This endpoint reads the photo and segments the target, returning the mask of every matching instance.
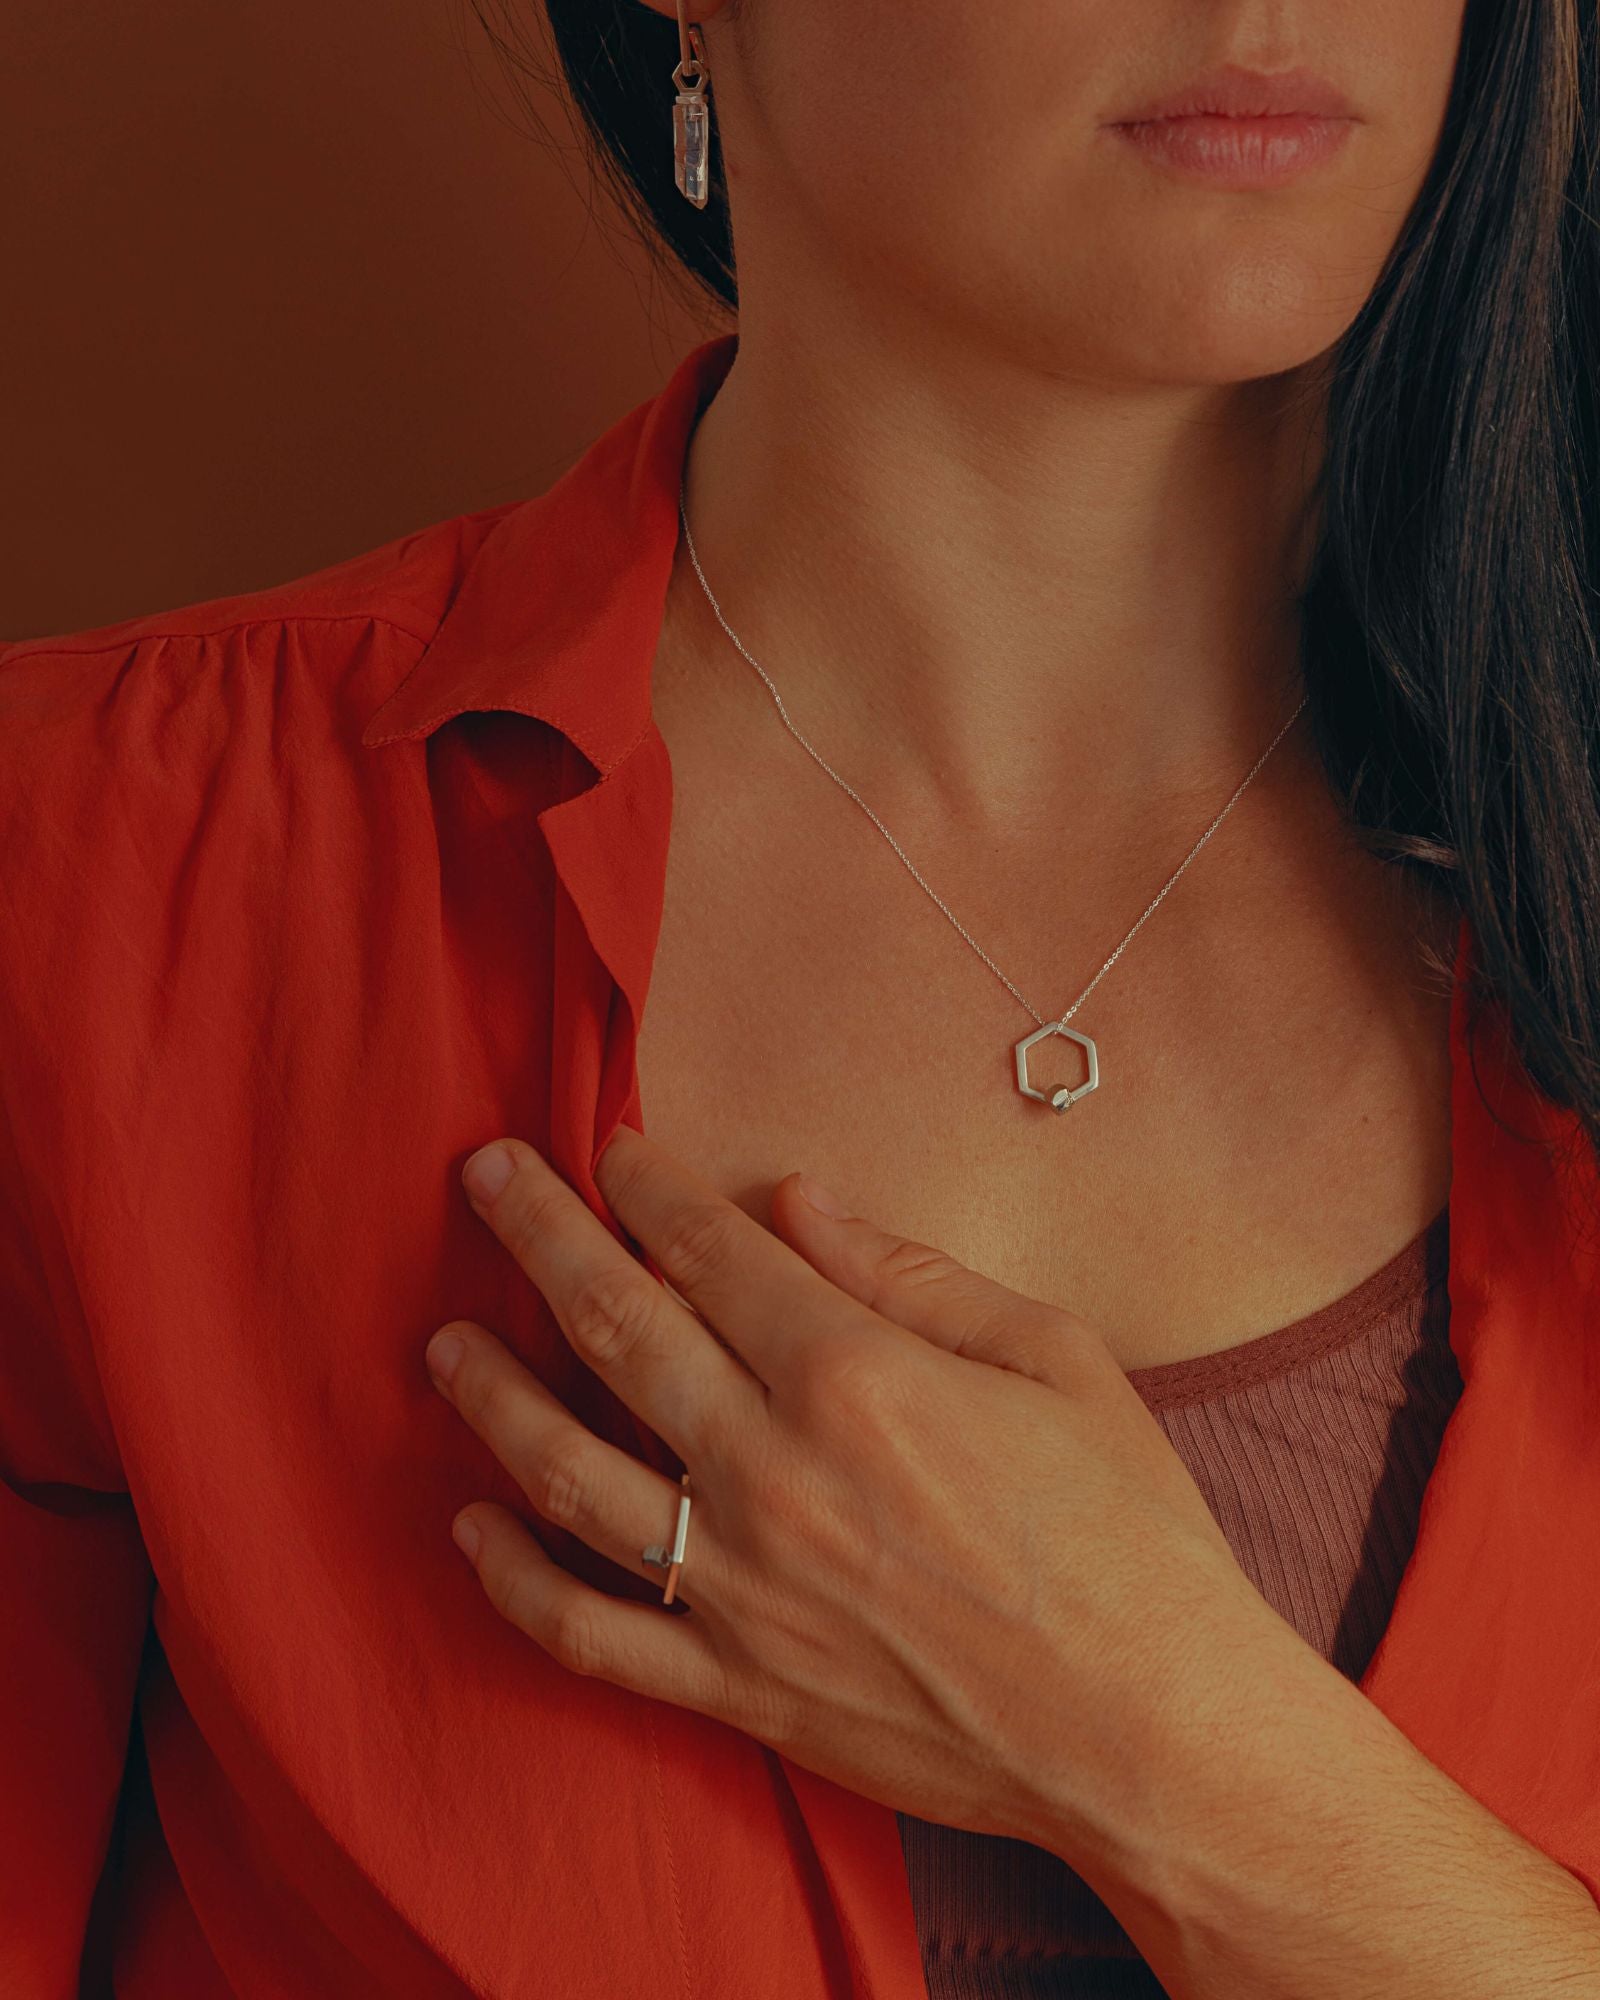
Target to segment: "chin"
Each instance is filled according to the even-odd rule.
[[[1107,282],[1096,324],[1096,344],[1104,343],[1108,372],[1155,383],[1223,385],[1278,375],[1315,360],[1338,341],[1359,312],[1367,293],[1308,257],[1279,247],[1267,253],[1253,253],[1245,246],[1222,264],[1209,260],[1192,245],[1165,258],[1142,259],[1140,271]]]

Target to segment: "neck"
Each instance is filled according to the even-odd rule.
[[[1066,798],[1086,812],[1157,798],[1220,805],[1300,702],[1298,599],[1320,452],[1320,403],[1295,376],[1216,386],[1128,387],[979,362],[827,343],[826,352],[741,330],[737,358],[690,441],[686,502],[696,553],[723,616],[774,682],[798,731],[875,804],[978,832],[1048,823]],[[782,732],[769,694],[718,624],[681,540],[667,609],[677,648],[692,650],[724,719],[740,704],[752,732]],[[1303,720],[1285,736],[1257,783],[1305,757]]]

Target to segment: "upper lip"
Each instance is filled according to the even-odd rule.
[[[1226,63],[1195,76],[1176,89],[1118,114],[1110,123],[1134,123],[1182,116],[1211,114],[1238,117],[1253,117],[1296,114],[1337,118],[1354,116],[1350,102],[1329,80],[1303,68],[1269,74]]]

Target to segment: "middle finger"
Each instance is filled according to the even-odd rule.
[[[429,1368],[437,1387],[506,1469],[538,1513],[632,1574],[661,1583],[666,1573],[644,1561],[642,1551],[653,1542],[670,1544],[681,1490],[678,1484],[589,1431],[542,1382],[487,1330],[470,1322],[452,1322],[447,1330],[464,1343],[446,1381]],[[696,1536],[696,1572],[703,1585],[714,1558],[706,1537]]]

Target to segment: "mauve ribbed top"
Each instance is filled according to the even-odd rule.
[[[1382,1636],[1414,1540],[1422,1493],[1462,1383],[1448,1338],[1448,1208],[1420,1234],[1344,1297],[1268,1334],[1213,1354],[1127,1372],[1206,1498],[1244,1571],[1271,1605],[1345,1675],[1358,1681]],[[1027,1843],[898,1816],[930,2000],[1154,2000],[1165,1992],[1105,1903],[1059,1857]]]

